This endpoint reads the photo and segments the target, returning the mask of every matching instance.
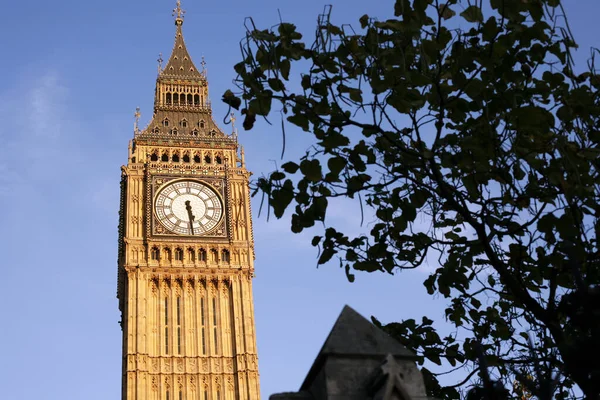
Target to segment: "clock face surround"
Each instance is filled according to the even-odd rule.
[[[194,180],[175,180],[168,183],[158,190],[154,203],[154,210],[159,223],[167,230],[173,234],[191,236],[205,235],[211,232],[221,221],[223,214],[223,204],[216,191],[204,183]]]

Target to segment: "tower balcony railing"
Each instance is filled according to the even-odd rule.
[[[211,111],[211,101],[207,101],[201,104],[197,103],[180,102],[176,103],[170,102],[159,102],[157,105],[157,109],[165,110],[184,111]]]

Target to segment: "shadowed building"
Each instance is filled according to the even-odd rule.
[[[408,400],[427,399],[423,378],[415,362],[416,356],[397,341],[375,326],[351,308],[345,306],[308,373],[298,392],[281,393],[270,396],[270,400]]]
[[[134,137],[129,146],[127,165],[122,167],[118,265],[118,297],[122,318],[123,342],[123,369],[122,400],[212,400],[259,399],[259,384],[252,290],[254,255],[248,182],[250,174],[245,167],[235,133],[225,134],[213,121],[203,60],[199,71],[187,51],[182,34],[183,12],[178,1],[174,11],[176,31],[174,48],[165,68],[160,59],[152,119],[146,128],[138,129],[139,114],[137,110]]]

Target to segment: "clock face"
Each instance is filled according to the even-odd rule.
[[[158,219],[165,228],[174,233],[182,235],[202,235],[207,233],[217,226],[223,215],[223,208],[221,200],[215,191],[203,183],[189,180],[178,180],[163,187],[156,196],[155,205],[155,212]]]

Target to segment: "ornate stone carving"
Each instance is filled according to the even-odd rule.
[[[208,399],[214,397],[218,388],[228,392],[221,394],[220,399],[243,400],[234,390],[245,368],[233,357],[207,355],[213,353],[213,302],[216,297],[218,316],[217,341],[224,352],[231,351],[226,345],[236,334],[239,346],[234,349],[242,353],[254,348],[253,317],[246,319],[251,293],[238,290],[233,302],[231,279],[236,279],[236,288],[243,279],[237,270],[253,270],[251,233],[242,227],[250,224],[248,183],[249,173],[235,163],[238,146],[237,136],[223,134],[210,117],[206,76],[186,68],[185,79],[178,75],[184,58],[186,67],[193,65],[183,42],[180,20],[177,24],[176,45],[167,66],[158,73],[155,113],[145,129],[138,128],[128,154],[127,164],[122,170],[119,229],[119,257],[118,294],[125,338],[131,343],[138,343],[130,357],[124,357],[123,366],[127,372],[124,383],[124,391],[149,399],[161,399],[169,389],[171,400],[178,400],[178,387],[185,389],[184,398],[203,398],[204,393],[191,394],[194,389],[206,390]],[[208,235],[174,235],[157,220],[154,211],[157,195],[168,184],[184,179],[197,181],[214,190],[222,205],[222,216]],[[242,391],[244,398],[259,398],[258,385]],[[181,324],[175,327],[177,295],[180,299]],[[206,326],[200,330],[200,306],[202,302]],[[169,354],[165,354],[165,326],[168,330]],[[178,326],[182,336],[180,352],[176,351],[178,346]],[[198,250],[202,248],[208,254],[201,260]],[[225,248],[231,253],[228,261],[222,252]],[[245,248],[249,256],[241,257],[239,251]],[[175,104],[173,93],[178,93],[179,101]],[[146,383],[143,375],[147,370],[150,374]],[[212,161],[208,164],[203,155],[209,155]],[[218,250],[217,257],[210,253],[212,249]],[[150,253],[153,248],[158,249],[158,255]],[[165,316],[165,297],[169,313]],[[183,257],[175,250],[179,248],[183,250]],[[204,344],[200,337],[203,330],[205,335]],[[188,103],[188,95],[192,96],[192,104]],[[195,358],[186,355],[201,353]],[[167,92],[171,96],[167,105]]]

